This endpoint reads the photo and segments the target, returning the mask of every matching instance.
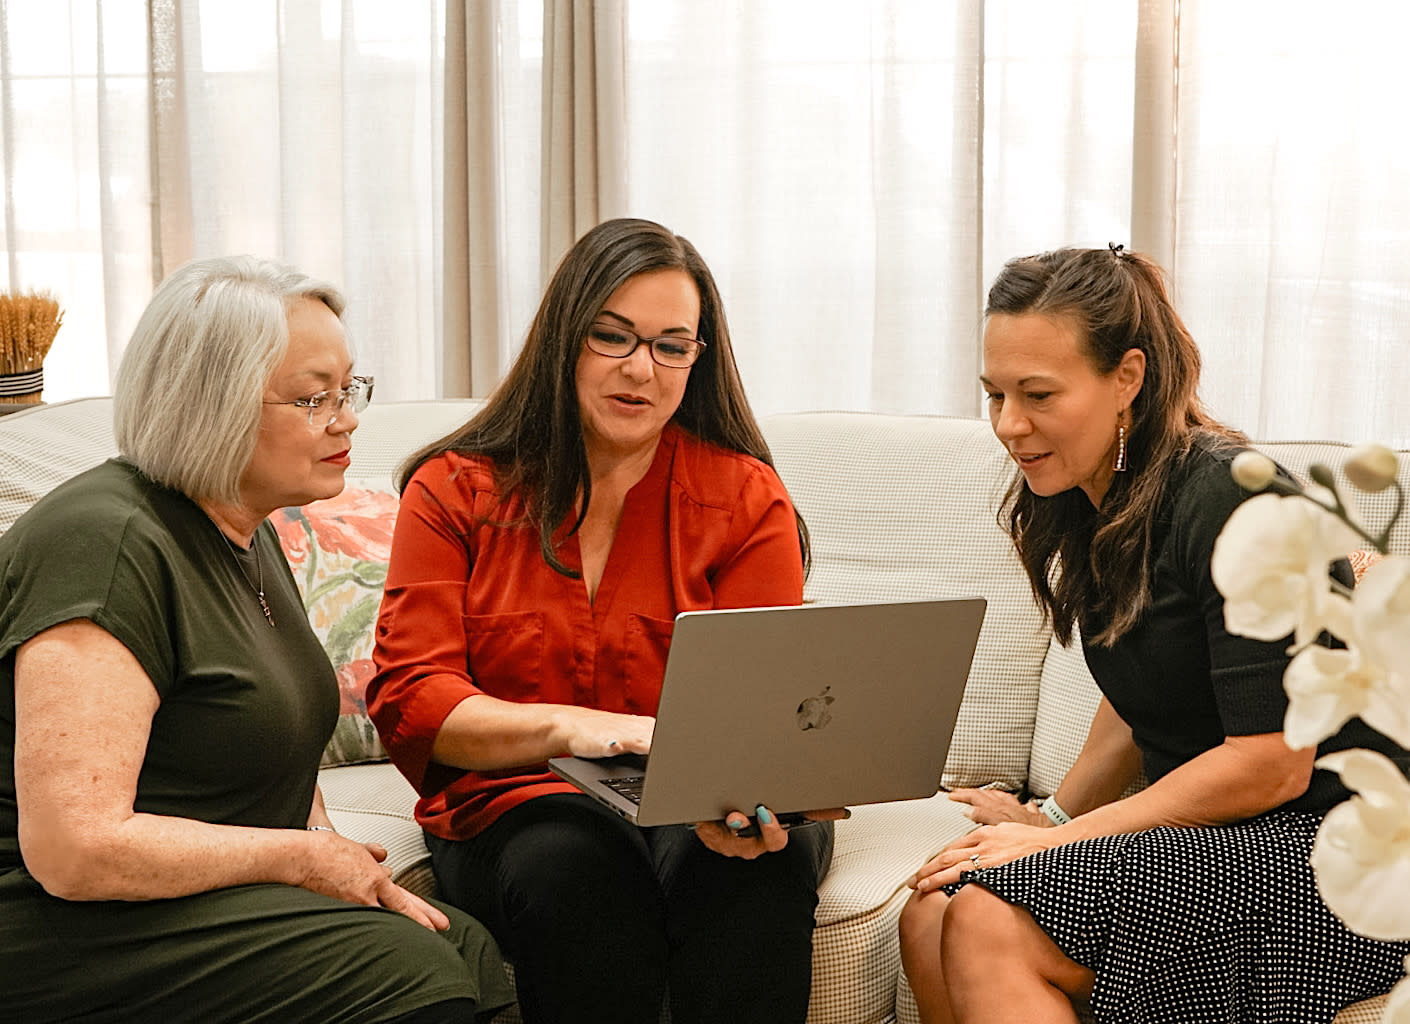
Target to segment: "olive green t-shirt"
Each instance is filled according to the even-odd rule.
[[[273,528],[263,523],[249,552],[229,543],[205,513],[185,495],[154,483],[122,460],[111,460],[66,482],[34,505],[0,539],[0,871],[20,865],[14,778],[15,712],[14,668],[17,648],[47,628],[74,619],[90,619],[126,646],[140,663],[160,697],[136,791],[136,812],[260,827],[302,827],[307,821],[321,752],[336,722],[339,699],[333,669],[311,628]],[[97,673],[86,680],[85,698],[102,705],[106,681]],[[262,585],[276,625],[268,623],[255,592]]]

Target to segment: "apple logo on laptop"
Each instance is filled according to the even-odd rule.
[[[836,699],[829,694],[830,685],[818,695],[806,698],[798,706],[796,713],[796,721],[799,729],[804,731],[823,728],[833,719],[829,707]]]

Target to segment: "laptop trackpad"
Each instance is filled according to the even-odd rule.
[[[594,763],[608,769],[619,769],[639,774],[645,773],[648,761],[648,755],[628,753],[597,759],[592,759]]]

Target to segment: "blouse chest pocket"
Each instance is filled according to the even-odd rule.
[[[619,662],[621,690],[625,701],[624,711],[635,714],[656,715],[664,672],[675,621],[634,614],[629,617],[624,636],[624,648]]]
[[[492,696],[508,700],[531,702],[540,700],[545,642],[545,629],[542,613],[537,610],[463,616],[468,671],[478,687]]]

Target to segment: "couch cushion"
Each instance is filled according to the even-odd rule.
[[[447,399],[438,400],[373,403],[359,415],[360,427],[354,435],[348,479],[366,482],[380,482],[390,489],[397,471],[404,460],[425,444],[444,436],[468,420],[483,404],[478,400]]]
[[[319,772],[319,786],[330,818],[339,833],[358,842],[378,842],[388,849],[386,864],[393,881],[422,896],[435,896],[435,885],[422,830],[414,821],[413,811],[417,796],[409,782],[388,762],[326,767]]]
[[[112,432],[112,404],[110,398],[90,398],[55,404],[26,407],[24,411],[0,416],[0,533],[5,532],[14,521],[36,501],[59,484],[117,454]]]
[[[943,779],[949,787],[999,782],[1016,790],[1026,781],[1040,671],[1047,648],[1047,633],[1007,534],[996,519],[1012,468],[986,423],[970,419],[849,413],[802,413],[769,417],[762,425],[780,474],[811,531],[814,563],[805,592],[808,601],[839,602],[983,596],[989,604]]]
[[[341,692],[340,718],[322,758],[324,767],[383,759],[387,756],[366,710],[365,689],[373,674],[373,639],[399,501],[393,481],[402,461],[419,447],[455,429],[479,407],[477,401],[449,400],[374,404],[360,415],[344,491],[339,496],[298,508],[281,509],[272,518],[301,591],[312,627],[324,645],[336,671]]]
[[[1029,770],[1029,789],[1034,795],[1045,797],[1055,792],[1080,752],[1101,698],[1100,691],[1087,668],[1079,637],[1074,633],[1072,644],[1066,648],[1050,634],[1048,652],[1042,670]]]
[[[1334,1019],[1334,1024],[1378,1024],[1382,1021],[1389,997],[1384,995],[1354,1004],[1342,1010]]]
[[[321,759],[324,766],[382,759],[387,756],[367,713],[364,690],[373,673],[372,650],[375,623],[385,579],[398,503],[397,495],[381,485],[364,486],[350,482],[339,496],[305,506],[279,509],[271,517],[304,600],[311,626],[322,643],[336,672],[341,694],[339,720]]]
[[[905,881],[932,855],[976,826],[964,815],[964,808],[941,793],[931,798],[854,807],[852,819],[837,823],[832,866],[819,889],[809,1021],[877,1022],[890,1020],[895,996],[894,982],[900,963],[896,921],[910,893]]]

